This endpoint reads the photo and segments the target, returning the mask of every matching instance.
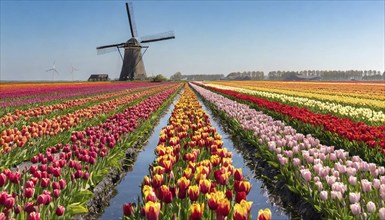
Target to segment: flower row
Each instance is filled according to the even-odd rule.
[[[88,107],[83,109],[80,109],[68,114],[50,119],[45,119],[36,123],[34,122],[29,125],[25,126],[20,130],[17,128],[7,129],[2,131],[0,141],[1,147],[0,152],[4,152],[7,153],[18,147],[24,147],[30,139],[45,136],[54,136],[83,122],[92,118],[96,117],[101,114],[107,114],[116,109],[117,106],[124,106],[132,101],[160,91],[164,90],[164,86],[160,87],[152,88],[148,90],[132,94],[125,95],[114,99],[105,101]]]
[[[12,171],[7,169],[0,174],[0,216],[6,216],[8,220],[12,218],[23,219],[51,219],[62,215],[67,219],[73,215],[88,210],[81,205],[92,196],[90,189],[98,183],[109,168],[114,165],[113,160],[121,160],[124,156],[124,152],[127,147],[123,141],[130,137],[129,134],[133,132],[159,108],[177,89],[178,84],[169,89],[146,99],[138,104],[110,117],[107,121],[97,126],[87,128],[83,131],[74,132],[71,138],[71,143],[64,144],[60,143],[50,148],[43,154],[35,155],[31,160],[33,164],[21,170]]]
[[[133,219],[144,218],[149,220],[178,218],[183,219],[226,219],[251,219],[250,213],[252,202],[248,202],[246,198],[251,188],[251,184],[243,177],[241,169],[235,169],[232,165],[232,153],[222,146],[223,142],[221,137],[211,125],[209,117],[202,109],[195,95],[187,85],[179,100],[175,105],[167,126],[163,128],[160,134],[158,145],[155,150],[157,157],[153,165],[150,169],[150,175],[144,177],[141,187],[143,204],[137,207],[130,203],[124,204],[123,209],[126,219]],[[264,213],[268,220],[272,215],[267,209]]]
[[[234,86],[245,88],[261,90],[262,91],[279,93],[289,95],[298,96],[321,100],[325,101],[336,102],[353,105],[362,106],[371,106],[383,109],[385,108],[385,103],[383,102],[385,94],[384,83],[344,83],[340,81],[336,87],[337,83],[319,82],[287,82],[271,81],[233,82],[229,82],[219,82],[218,84]]]
[[[11,84],[1,85],[0,94],[1,99],[0,107],[7,107],[12,109],[17,106],[32,104],[43,103],[58,100],[68,99],[72,99],[78,97],[104,93],[106,92],[117,91],[133,87],[147,86],[151,83],[140,82],[142,83],[111,83],[74,83],[68,84],[64,83],[54,84],[28,84],[24,87],[18,88],[17,84]],[[3,87],[10,87],[8,89]]]
[[[305,97],[292,96],[284,94],[256,90],[213,84],[206,84],[210,86],[223,89],[233,90],[239,92],[248,94],[280,102],[285,104],[294,105],[301,107],[306,107],[313,111],[318,112],[325,113],[329,113],[344,117],[348,117],[357,121],[362,121],[368,124],[378,125],[385,124],[385,112],[373,110],[368,107],[357,107],[349,105],[343,105],[338,103],[307,98]]]
[[[368,126],[361,122],[354,122],[350,119],[346,118],[339,118],[335,116],[327,114],[320,114],[314,113],[305,108],[300,108],[295,106],[291,106],[268,100],[263,98],[259,98],[254,96],[245,94],[235,91],[210,87],[209,88],[240,100],[250,102],[258,106],[289,117],[307,124],[320,127],[325,130],[331,132],[349,140],[352,141],[362,142],[373,148],[378,147],[385,149],[385,126]]]
[[[123,96],[121,95],[129,94],[136,91],[143,90],[143,87],[136,87],[134,86],[129,89],[120,90],[108,93],[105,93],[94,96],[68,100],[63,102],[50,105],[42,106],[21,110],[16,109],[13,113],[9,112],[4,116],[0,119],[0,123],[3,127],[7,127],[13,124],[18,121],[23,120],[28,121],[32,118],[37,118],[42,116],[47,115],[55,111],[62,111],[71,108],[84,105],[91,102],[96,101],[100,101],[114,97]]]
[[[259,152],[271,165],[280,170],[281,174],[290,190],[300,195],[320,212],[325,214],[325,217],[343,219],[353,216],[358,216],[362,218],[385,219],[385,168],[372,163],[368,163],[357,156],[349,156],[349,152],[342,150],[337,150],[332,146],[321,145],[319,140],[311,136],[298,133],[291,127],[249,107],[226,98],[196,85],[192,85],[196,91],[223,113],[228,120],[235,120],[239,123],[238,131],[251,142],[257,141]]]

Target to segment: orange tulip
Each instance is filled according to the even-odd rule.
[[[150,201],[146,203],[144,207],[145,215],[147,220],[157,220],[159,219],[160,209],[160,203],[156,202],[154,202]]]
[[[210,180],[204,179],[202,180],[200,180],[199,183],[199,188],[201,193],[205,194],[209,192],[211,187],[211,183]]]
[[[263,209],[259,210],[258,215],[258,220],[271,220],[272,216],[272,214],[270,210],[271,209],[265,208],[267,209],[261,210]]]
[[[218,199],[217,205],[218,203],[218,206],[216,210],[217,216],[217,220],[218,218],[221,219],[223,217],[229,216],[228,215],[230,212],[230,203],[228,199],[227,198],[223,198],[219,200]]]
[[[233,219],[236,220],[247,220],[248,218],[248,213],[247,208],[237,203],[238,204],[235,204],[234,208]]]
[[[203,214],[204,206],[204,204],[201,204],[201,205],[197,203],[195,203],[190,206],[190,209],[191,213],[189,219],[190,220],[200,220]]]
[[[235,169],[234,176],[234,180],[239,181],[241,181],[243,179],[242,170],[243,169],[238,168],[240,169]]]
[[[156,188],[160,187],[163,183],[163,175],[157,174],[155,174],[152,179],[152,185],[155,189]]]
[[[172,170],[173,165],[171,161],[169,160],[164,160],[163,162],[163,166],[165,169],[165,171],[166,173],[170,173]]]
[[[185,169],[183,173],[183,176],[187,178],[187,179],[191,179],[191,178],[193,175],[192,169],[188,167],[188,168]]]
[[[210,160],[213,166],[218,166],[221,162],[221,158],[217,155],[212,155],[210,158]]]
[[[196,185],[192,185],[194,186],[190,186],[188,189],[188,194],[191,201],[197,201],[199,197],[199,187]]]

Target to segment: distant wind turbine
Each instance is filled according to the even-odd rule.
[[[56,69],[56,65],[54,60],[54,62],[52,68],[51,68],[45,71],[48,72],[52,72],[52,79],[54,82],[54,77],[55,73],[59,74],[59,73]]]
[[[79,70],[73,66],[71,66],[71,71],[70,72],[72,75],[72,81],[74,81],[73,74],[76,70],[77,71]]]

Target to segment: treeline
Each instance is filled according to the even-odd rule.
[[[226,79],[233,80],[263,80],[264,78],[264,72],[262,71],[245,71],[243,72],[232,72],[227,75]]]
[[[349,70],[345,71],[335,70],[306,70],[302,71],[272,71],[268,73],[268,78],[272,80],[282,80],[298,75],[306,77],[320,77],[321,80],[385,80],[385,71],[382,75],[380,71],[370,70]]]

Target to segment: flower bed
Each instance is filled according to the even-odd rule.
[[[369,107],[356,106],[344,104],[341,104],[336,102],[324,101],[298,96],[289,95],[271,92],[242,88],[235,86],[228,86],[213,84],[206,84],[206,85],[222,89],[226,89],[248,94],[256,96],[285,104],[293,105],[299,107],[305,107],[314,112],[319,113],[327,114],[331,114],[335,115],[339,117],[346,117],[350,118],[355,121],[360,122],[364,122],[369,125],[378,125],[385,124],[385,113],[382,111],[377,111]]]
[[[304,108],[300,108],[281,104],[234,91],[215,88],[205,86],[214,91],[219,92],[232,99],[235,99],[240,102],[246,103],[256,109],[261,110],[273,117],[283,121],[303,133],[310,133],[314,134],[324,142],[347,150],[353,154],[358,155],[370,162],[373,162],[381,165],[385,164],[385,148],[381,148],[385,145],[385,126],[368,126],[363,123],[359,123],[353,122],[349,119],[343,119],[330,115],[315,114]]]
[[[251,219],[250,211],[252,203],[245,200],[251,188],[251,184],[243,177],[241,169],[235,169],[232,165],[232,153],[222,146],[223,144],[221,137],[211,125],[209,117],[202,109],[195,95],[189,88],[185,86],[185,91],[177,102],[169,120],[169,125],[162,129],[159,139],[159,143],[155,151],[158,156],[150,170],[150,176],[145,176],[141,187],[143,196],[142,201],[137,208],[131,203],[124,204],[123,209],[126,219],[137,219],[141,218],[152,219],[170,219],[174,218],[185,219],[226,219]],[[269,219],[271,213],[266,209],[265,216]]]
[[[300,195],[328,218],[337,219],[353,219],[353,215],[357,218],[380,219],[385,219],[385,168],[372,163],[368,163],[357,156],[349,156],[349,153],[341,149],[336,151],[333,146],[322,145],[319,140],[309,135],[304,135],[296,132],[296,130],[280,121],[276,121],[272,118],[245,105],[236,102],[192,84],[194,89],[215,106],[230,120],[234,121],[233,125],[246,140],[254,144],[262,155],[270,164],[281,171],[280,178],[284,179],[290,190]]]
[[[32,158],[33,165],[26,169],[13,171],[6,169],[0,175],[0,217],[23,219],[51,219],[61,217],[66,220],[75,214],[88,211],[83,205],[92,195],[92,189],[103,177],[110,167],[115,166],[120,167],[119,161],[124,157],[124,149],[130,147],[127,143],[132,143],[130,133],[134,134],[138,127],[146,120],[177,90],[178,84],[169,89],[151,97],[132,107],[127,108],[124,112],[111,116],[106,122],[94,127],[89,127],[80,132],[74,132],[71,138],[71,143],[64,144],[60,143],[50,148],[43,154],[38,154]]]
[[[4,130],[0,139],[0,143],[3,148],[0,151],[6,153],[1,155],[0,157],[5,162],[1,164],[2,167],[6,161],[7,162],[15,155],[8,155],[8,153],[17,149],[27,150],[33,147],[32,143],[28,144],[31,146],[26,145],[30,139],[35,139],[39,137],[51,137],[55,139],[57,135],[78,125],[97,117],[102,114],[107,114],[113,111],[120,106],[124,106],[135,100],[139,100],[142,98],[161,91],[166,87],[160,87],[156,88],[152,88],[146,91],[131,94],[120,97],[91,106],[87,108],[81,109],[69,114],[51,119],[46,119],[37,123],[31,123],[31,125],[26,126],[20,131],[16,128]]]

